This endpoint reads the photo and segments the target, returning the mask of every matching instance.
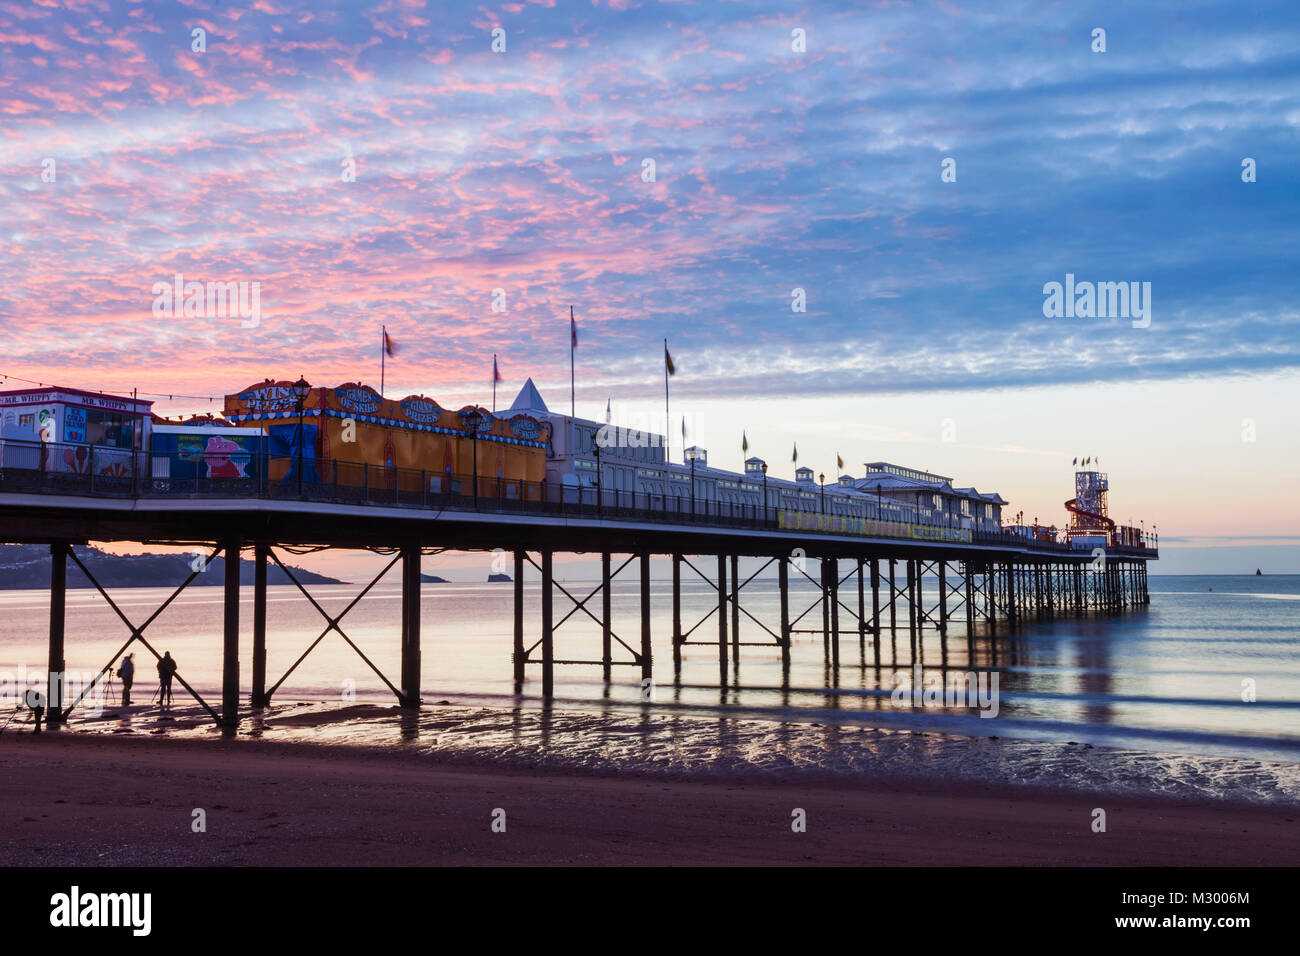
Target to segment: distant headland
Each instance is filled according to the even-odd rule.
[[[114,555],[84,544],[75,548],[77,556],[101,585],[107,588],[122,587],[177,587],[193,573],[200,558],[198,550],[192,555],[174,554]],[[46,545],[16,544],[0,546],[0,590],[43,589],[50,587],[50,551]],[[192,585],[222,585],[224,581],[224,557],[217,556],[193,580]],[[290,566],[293,575],[303,584],[342,584],[341,580]],[[88,588],[93,586],[76,564],[69,560],[67,571],[67,587],[72,588]],[[267,585],[292,584],[283,570],[272,563],[267,568]],[[254,564],[250,561],[240,561],[240,584],[254,584]]]

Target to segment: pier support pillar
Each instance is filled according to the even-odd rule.
[[[421,668],[421,553],[419,544],[404,544],[402,548],[402,598],[401,707],[408,709],[419,709],[421,700],[420,674]]]
[[[672,641],[674,677],[675,682],[680,679],[682,659],[681,579],[681,570],[682,558],[681,554],[673,553],[672,558]]]
[[[640,597],[641,637],[640,652],[641,674],[643,681],[643,699],[650,699],[646,692],[650,685],[645,682],[653,679],[653,667],[651,633],[651,610],[650,557],[649,553],[643,553],[640,557]]]
[[[829,606],[827,602],[827,565],[826,558],[822,557],[819,561],[819,597],[821,608],[823,643],[823,659],[824,665],[829,666],[830,660],[830,633]]]
[[[541,605],[542,619],[541,626],[542,632],[541,636],[543,656],[542,663],[542,694],[544,699],[549,700],[554,697],[554,643],[553,610],[553,553],[548,549],[541,551],[542,563],[542,594]]]
[[[872,590],[873,626],[874,661],[876,666],[880,667],[880,639],[881,621],[879,595],[880,576],[878,559],[871,558],[871,586]]]
[[[911,657],[908,666],[915,667],[917,660],[919,622],[918,617],[916,580],[918,576],[916,566],[917,562],[910,558],[906,561],[906,584],[909,607],[909,636]]]
[[[867,630],[865,607],[865,564],[864,559],[858,557],[857,562],[858,608],[858,628],[860,659],[861,664],[866,665],[865,635]]]
[[[897,628],[896,611],[896,604],[897,592],[895,580],[895,567],[896,561],[892,556],[889,560],[889,603],[888,603],[890,626],[891,632],[896,632]]]
[[[239,716],[239,690],[240,668],[239,654],[240,544],[238,537],[223,541],[224,557],[224,598],[222,712],[222,725],[230,731],[237,727]]]
[[[913,593],[910,599],[914,602],[916,614],[917,633],[923,637],[923,631],[926,618],[926,613],[924,608],[923,587],[924,562],[918,558],[915,562],[915,572],[913,580]]]
[[[740,590],[741,586],[739,570],[739,555],[734,553],[730,557],[731,619],[732,664],[734,668],[738,668],[740,653],[740,638],[739,634],[740,616]]]
[[[719,663],[720,687],[725,687],[728,679],[727,668],[728,651],[727,646],[727,560],[725,555],[719,554],[717,558],[717,586],[719,643]]]
[[[839,600],[838,596],[839,576],[838,571],[839,563],[837,558],[827,558],[829,592],[828,599],[830,610],[831,663],[833,670],[838,671],[840,664]]]
[[[972,640],[974,632],[975,616],[974,596],[975,592],[973,580],[976,569],[969,561],[962,563],[966,618],[966,632],[968,643]]]
[[[1016,566],[1014,562],[1008,562],[1004,564],[1003,571],[1006,581],[1006,610],[1010,623],[1015,624],[1019,618],[1018,603],[1018,597],[1016,585]]]
[[[63,722],[65,658],[66,585],[67,558],[69,547],[66,543],[58,542],[50,546],[51,566],[48,660],[46,702],[47,723],[53,725]]]
[[[612,678],[612,646],[611,613],[611,556],[609,552],[601,552],[602,584],[602,668],[603,680],[608,684]]]
[[[939,594],[939,628],[941,635],[946,636],[948,623],[947,602],[947,582],[946,577],[947,563],[946,559],[940,559],[938,570]]]
[[[251,706],[255,708],[264,708],[270,704],[266,692],[267,616],[267,577],[269,546],[262,542],[257,542],[254,547],[253,643]]]
[[[778,557],[778,581],[780,616],[780,630],[782,661],[782,687],[788,686],[791,661],[791,636],[789,616],[788,565],[788,558],[783,555]]]
[[[514,551],[514,578],[513,582],[514,598],[513,631],[513,651],[512,658],[515,693],[521,693],[525,678],[524,619],[524,573],[525,553],[521,548]]]

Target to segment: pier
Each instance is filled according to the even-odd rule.
[[[263,708],[324,637],[335,633],[350,645],[406,709],[421,704],[421,568],[423,556],[446,551],[504,551],[513,558],[513,653],[510,665],[518,693],[528,674],[540,671],[542,698],[553,698],[556,667],[594,667],[609,681],[616,668],[629,668],[644,683],[680,678],[683,650],[703,645],[716,648],[720,689],[738,683],[746,648],[777,649],[788,681],[794,634],[819,635],[824,662],[832,674],[849,667],[912,667],[925,628],[945,636],[955,620],[970,636],[977,627],[1016,629],[1037,620],[1095,613],[1118,613],[1148,604],[1147,565],[1159,553],[1143,539],[1090,550],[1009,531],[976,531],[761,507],[681,505],[681,500],[521,483],[508,497],[498,480],[466,475],[440,486],[461,490],[432,492],[425,478],[344,485],[321,482],[167,481],[9,469],[0,474],[0,538],[7,542],[47,544],[51,552],[48,714],[52,723],[67,721],[84,695],[68,700],[55,676],[64,672],[68,563],[79,566],[126,627],[126,641],[99,673],[101,679],[136,642],[157,658],[147,627],[201,573],[202,565],[147,618],[135,623],[78,559],[77,548],[91,541],[185,546],[224,556],[222,700],[207,702],[177,673],[176,680],[222,727],[234,729],[246,707]],[[325,611],[280,559],[285,548],[367,549],[392,556],[385,567],[337,616]],[[271,562],[281,567],[321,616],[321,634],[281,677],[267,674],[267,569]],[[346,615],[395,567],[402,583],[400,673],[386,676],[346,633]],[[651,558],[672,563],[672,634],[651,633]],[[599,555],[602,575],[595,589],[577,594],[554,579],[557,555]],[[556,658],[555,635],[576,614],[600,624],[601,640],[586,657]],[[240,657],[240,564],[254,562],[252,658],[248,685]],[[774,573],[779,589],[779,620],[763,622],[746,608],[745,587]],[[716,606],[698,623],[682,619],[682,581],[697,578],[716,591]],[[612,583],[630,577],[639,589],[639,620],[615,621],[611,613]],[[882,634],[899,641],[905,633],[912,651],[906,661],[882,659]],[[539,606],[527,606],[523,581],[529,566],[541,577]],[[816,588],[807,607],[792,604],[810,593],[790,586],[804,578]],[[741,580],[740,558],[761,561],[758,569]]]

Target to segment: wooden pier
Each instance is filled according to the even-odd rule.
[[[78,565],[125,625],[130,637],[99,673],[101,678],[134,643],[158,656],[147,635],[149,625],[201,571],[196,570],[144,622],[134,624],[81,562],[76,549],[91,541],[201,546],[224,557],[223,678],[220,706],[210,705],[177,674],[176,679],[222,727],[234,729],[246,707],[263,708],[321,640],[333,632],[350,645],[406,709],[421,705],[421,557],[445,550],[503,550],[513,556],[513,679],[519,692],[531,670],[540,668],[542,697],[553,697],[556,667],[592,666],[610,680],[616,668],[631,668],[646,685],[656,677],[655,638],[671,641],[672,680],[679,681],[685,647],[716,646],[720,688],[737,681],[746,648],[776,648],[788,683],[794,634],[820,635],[824,662],[832,674],[845,667],[882,667],[881,635],[907,632],[913,661],[926,628],[945,636],[953,621],[963,622],[967,634],[1073,615],[1117,613],[1148,604],[1147,562],[1159,556],[1151,546],[1125,547],[1098,554],[1009,535],[968,535],[969,540],[943,540],[944,536],[874,536],[842,530],[802,529],[780,512],[737,518],[567,504],[563,501],[503,501],[447,495],[414,503],[386,500],[342,501],[318,496],[225,495],[218,489],[187,495],[150,495],[135,487],[106,492],[73,486],[9,491],[0,483],[0,516],[4,541],[47,544],[51,552],[48,711],[51,722],[67,721],[82,698],[67,700],[57,676],[65,671],[67,565]],[[284,565],[278,552],[286,547],[369,549],[392,555],[387,565],[340,614],[330,616]],[[321,634],[284,674],[271,682],[267,670],[267,570],[271,561],[283,568],[321,616]],[[402,590],[400,673],[392,681],[345,632],[345,616],[398,564]],[[558,659],[555,653],[555,633],[578,614],[598,623],[602,637],[588,658]],[[651,557],[666,558],[672,566],[672,634],[652,635]],[[601,577],[595,589],[577,594],[554,579],[557,554],[600,555]],[[240,652],[240,561],[254,562],[251,680],[245,686]],[[764,622],[746,608],[746,591],[761,575],[776,576],[780,620]],[[699,578],[716,592],[716,606],[698,623],[682,618],[682,581]],[[632,577],[639,587],[639,621],[625,628],[611,616],[613,581]],[[539,606],[527,607],[523,578],[529,566],[541,577]],[[792,579],[816,587],[809,607],[795,605],[811,592],[790,587]],[[742,580],[739,559],[757,559],[760,567]]]

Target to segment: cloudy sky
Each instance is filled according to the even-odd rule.
[[[1300,11],[1293,2],[997,3],[552,2],[548,3],[76,2],[0,2],[0,373],[19,379],[178,396],[158,401],[161,413],[210,409],[208,400],[269,376],[377,383],[381,323],[398,344],[385,392],[487,402],[492,353],[500,355],[505,399],[530,375],[555,407],[568,403],[568,306],[579,316],[578,412],[662,422],[662,338],[675,357],[673,432],[682,413],[715,463],[738,466],[742,429],[757,452],[785,470],[797,439],[802,463],[896,459],[1002,494],[1028,515],[1063,524],[1074,455],[1094,454],[1111,476],[1114,515],[1156,524],[1190,570],[1299,569],[1300,247]],[[1078,281],[1151,283],[1150,327],[1122,318],[1044,317],[1044,286],[1072,274]],[[260,320],[155,315],[153,285],[186,280],[260,283]]]

